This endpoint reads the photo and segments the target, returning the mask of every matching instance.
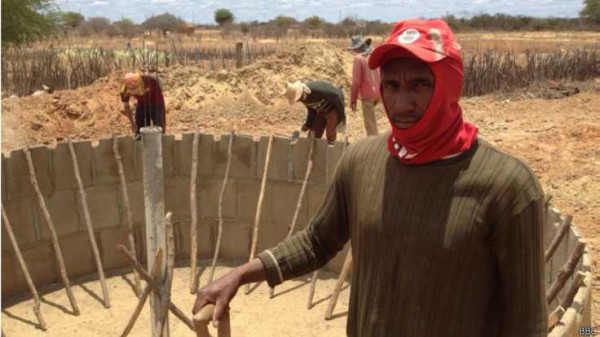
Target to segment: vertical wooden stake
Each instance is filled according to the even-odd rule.
[[[236,68],[240,69],[243,65],[243,53],[242,55],[243,42],[236,42]]]
[[[311,280],[311,284],[309,290],[309,295],[307,303],[307,309],[310,309],[312,306],[312,302],[314,295],[316,284],[318,278],[319,270],[315,270],[314,272]],[[346,136],[344,140],[344,146],[343,151],[345,151],[348,145],[348,136]]]
[[[139,298],[138,304],[137,305],[121,336],[121,337],[125,337],[129,334],[141,312],[146,301],[153,288],[151,284],[148,284]],[[153,279],[157,277],[162,259],[162,251],[159,249],[154,259],[154,263],[151,270],[150,275]]]
[[[191,217],[190,234],[191,238],[190,253],[190,293],[195,294],[198,288],[197,261],[197,201],[197,178],[198,156],[199,133],[195,132],[194,135],[192,150],[192,160],[190,188],[190,205]]]
[[[347,277],[352,263],[352,254],[351,249],[349,249],[346,258],[341,272],[339,276],[331,297],[328,307],[326,311],[325,318],[327,320],[331,319],[334,308],[337,302],[337,300],[343,284]]]
[[[125,213],[125,219],[127,227],[128,233],[128,237],[129,247],[130,251],[136,253],[135,240],[134,236],[133,227],[132,213],[127,190],[126,180],[123,167],[121,156],[119,150],[118,144],[118,140],[115,134],[113,134],[113,150],[115,157],[119,174],[120,187],[124,205]],[[141,297],[141,287],[140,278],[137,272],[133,270],[136,294]]]
[[[78,190],[82,207],[83,213],[89,241],[92,248],[93,253],[102,289],[103,295],[104,305],[106,308],[110,308],[110,301],[101,259],[94,233],[86,197],[86,193],[81,179],[76,154],[71,139],[68,139],[68,145],[73,165],[75,178],[78,185]]]
[[[310,144],[308,158],[308,162],[306,171],[295,211],[293,217],[286,239],[290,238],[295,230],[296,225],[299,214],[302,207],[302,202],[310,176],[312,171],[313,163],[313,151],[315,143],[314,132],[309,130],[309,138]],[[274,288],[270,288],[269,293],[269,297],[272,298],[274,297]]]
[[[143,177],[146,231],[148,270],[152,266],[154,257],[157,250],[160,249],[166,252],[166,245],[164,215],[164,187],[163,168],[162,145],[162,131],[160,127],[155,126],[141,128],[143,156]],[[151,309],[151,319],[150,323],[152,331],[152,337],[169,337],[165,334],[158,336],[157,326],[159,321],[160,307],[160,295],[155,293],[150,297]],[[164,282],[166,271],[166,259],[162,260],[158,280],[161,285],[161,289],[160,293],[164,293]]]
[[[313,273],[309,290],[309,295],[307,303],[307,309],[311,309],[312,307],[312,303],[314,295],[316,284],[319,272],[319,270],[315,270]]]
[[[46,206],[44,198],[38,185],[34,167],[29,149],[29,147],[25,147],[23,150],[25,154],[28,166],[30,178],[30,181],[33,187],[37,198],[38,204],[43,214],[50,233],[56,260],[59,266],[60,274],[71,305],[72,306],[74,315],[79,315],[80,311],[73,295],[71,287],[66,270],[61,248],[58,239],[54,224],[50,216],[50,214]]]
[[[171,300],[171,290],[174,270],[175,254],[175,245],[173,231],[173,227],[171,219],[172,215],[169,211],[165,217],[165,227],[167,242],[167,269],[165,277],[163,290],[166,291],[161,296],[161,311],[157,328],[158,334],[160,336],[169,336],[168,313],[168,304]]]
[[[32,280],[25,262],[9,222],[8,217],[5,211],[4,205],[2,205],[2,221],[5,229],[8,235],[18,260],[20,266],[34,300],[33,310],[38,320],[40,328],[43,330],[47,330],[47,327],[40,310],[40,299],[38,293]]]
[[[213,281],[216,264],[219,253],[221,243],[223,227],[223,222],[222,207],[224,194],[227,184],[231,164],[232,154],[232,147],[234,135],[234,132],[231,132],[229,141],[228,150],[228,159],[224,179],[220,193],[218,203],[218,233],[217,238],[216,245],[213,258],[211,268],[209,279],[209,283]]]
[[[262,207],[268,174],[268,170],[270,161],[271,150],[274,137],[272,133],[269,138],[266,154],[265,164],[264,166],[260,192],[257,204],[256,213],[253,231],[251,249],[249,258],[249,262],[253,260],[255,256],[256,252],[258,236],[260,224],[260,219]],[[245,289],[245,294],[249,294],[250,290],[250,285],[248,282]]]

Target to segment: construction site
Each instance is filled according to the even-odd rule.
[[[333,146],[299,132],[307,110],[300,104],[290,105],[281,96],[287,81],[323,79],[349,89],[353,55],[343,48],[314,41],[288,44],[253,64],[230,70],[207,71],[188,65],[176,65],[159,71],[164,87],[166,106],[166,134],[148,131],[139,141],[133,138],[119,98],[119,73],[113,73],[86,87],[2,98],[2,194],[4,231],[2,237],[2,331],[7,336],[148,336],[155,328],[154,305],[158,313],[170,312],[164,327],[173,336],[205,336],[191,314],[196,289],[305,227],[322,202],[337,164],[348,144],[365,137],[361,113],[347,108],[347,129]],[[481,138],[527,162],[540,181],[546,195],[544,236],[549,310],[549,337],[578,336],[582,327],[599,326],[600,317],[591,310],[598,302],[592,271],[598,259],[599,176],[600,84],[599,80],[577,83],[578,93],[548,97],[547,85],[461,99],[464,117],[478,126]],[[210,329],[213,336],[345,336],[349,302],[351,264],[348,245],[319,272],[285,282],[271,291],[265,281],[242,289],[231,304],[227,332]],[[377,106],[377,124],[382,133],[390,129],[382,105]],[[164,283],[153,285],[162,268]],[[150,235],[147,228],[160,230]],[[149,296],[153,304],[142,303]]]

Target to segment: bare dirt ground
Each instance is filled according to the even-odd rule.
[[[545,87],[524,89],[517,92],[462,99],[465,116],[479,126],[481,136],[507,151],[524,159],[538,175],[546,193],[553,195],[552,204],[564,212],[574,215],[574,223],[589,243],[595,271],[600,257],[600,248],[598,222],[600,214],[600,84],[599,80],[581,84],[581,93],[559,99],[544,99]],[[301,126],[305,113],[301,105],[290,106],[280,96],[286,81],[316,79],[324,79],[343,86],[348,96],[352,57],[346,50],[315,42],[308,44],[283,45],[281,50],[268,58],[242,69],[211,74],[190,66],[169,68],[160,75],[164,83],[167,106],[167,133],[174,134],[198,131],[206,133],[222,134],[234,130],[238,133],[257,135],[277,134],[289,135]],[[113,74],[87,87],[22,98],[3,98],[2,103],[2,152],[35,144],[53,144],[68,137],[75,139],[96,139],[110,136],[113,132],[119,134],[130,134],[128,122],[119,112],[122,108],[118,95],[118,74]],[[348,128],[345,135],[353,142],[365,135],[360,112],[351,112],[348,108]],[[378,107],[380,133],[388,129],[384,112]],[[600,286],[596,283],[594,287],[594,307],[600,305]],[[600,312],[593,315],[594,326],[600,326]]]
[[[252,287],[252,292],[246,296],[242,288],[231,303],[231,334],[240,337],[266,337],[299,336],[315,337],[330,336],[344,336],[348,309],[349,289],[347,284],[343,285],[331,320],[324,320],[324,316],[337,275],[330,273],[320,273],[313,299],[313,308],[306,310],[310,280],[306,277],[291,280],[277,287],[273,298],[269,299],[269,286],[264,282]],[[64,289],[56,290],[42,295],[41,312],[47,324],[47,332],[36,328],[37,320],[32,310],[33,301],[28,300],[2,310],[2,327],[7,336],[48,337],[107,336],[120,336],[127,324],[138,302],[132,287],[132,273],[106,278],[111,301],[111,308],[106,310],[103,306],[101,284],[97,281],[88,280],[73,286],[73,292],[81,311],[81,315],[77,316],[64,312],[71,309]],[[195,296],[189,293],[189,267],[175,268],[171,297],[173,302],[190,318]],[[129,336],[134,337],[145,337],[151,335],[149,305],[147,301]],[[170,335],[180,337],[195,336],[195,333],[171,314],[169,320]],[[218,266],[214,277],[219,277],[229,270],[231,266]],[[200,280],[203,286],[208,280],[208,270],[204,270]],[[211,327],[211,333],[216,337],[216,331]],[[203,266],[209,265],[211,261],[204,261]]]

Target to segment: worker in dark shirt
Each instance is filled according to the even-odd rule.
[[[121,99],[124,104],[124,113],[131,123],[132,130],[135,134],[136,138],[139,138],[140,127],[153,125],[161,127],[164,134],[166,128],[165,113],[165,104],[161,85],[157,77],[149,75],[142,75],[138,73],[128,73],[123,76],[120,92]],[[137,104],[135,111],[135,119],[133,118],[129,100],[132,96],[136,98]]]
[[[344,102],[343,93],[341,89],[325,81],[310,81],[305,83],[301,82],[288,83],[283,96],[287,98],[290,104],[297,102],[301,102],[307,107],[307,115],[305,123],[302,127],[302,131],[310,131],[314,132],[316,138],[321,138],[325,132],[328,144],[333,144],[336,139],[338,129],[343,129],[345,125],[346,119],[344,108]]]

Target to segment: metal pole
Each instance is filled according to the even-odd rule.
[[[146,233],[147,261],[148,271],[154,263],[154,257],[157,250],[161,249],[166,252],[166,242],[164,216],[164,187],[163,170],[162,147],[162,129],[157,126],[141,127],[142,145],[143,177]],[[168,329],[164,330],[162,336],[158,336],[157,325],[159,319],[159,315],[162,311],[160,307],[161,303],[160,298],[156,293],[150,297],[152,337],[169,337]],[[164,280],[166,272],[166,259],[163,259],[159,271],[158,282],[161,286],[161,293],[164,293],[163,288],[165,285]]]

